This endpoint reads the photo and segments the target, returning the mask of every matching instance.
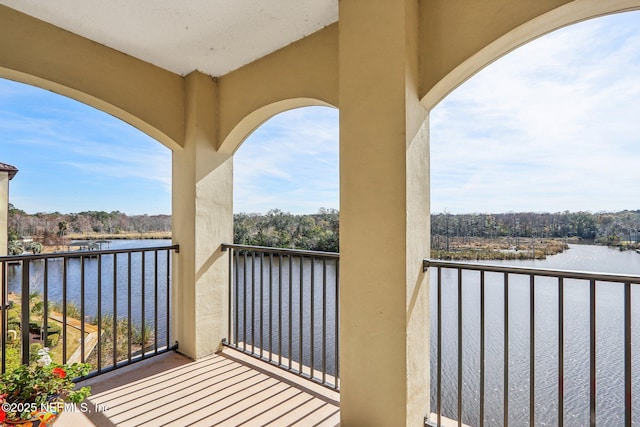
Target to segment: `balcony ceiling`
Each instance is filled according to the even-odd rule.
[[[2,4],[92,40],[181,75],[185,75],[196,69],[210,75],[221,76],[306,36],[338,20],[338,0],[107,0],[58,0],[54,1],[32,0],[0,0]]]

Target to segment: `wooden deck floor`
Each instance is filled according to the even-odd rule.
[[[58,427],[97,426],[333,426],[339,425],[339,393],[288,373],[236,351],[227,349],[221,353],[195,361],[173,352],[154,357],[125,368],[87,380],[83,384],[92,386],[92,395],[85,407],[78,407],[76,411],[65,411],[55,425]]]

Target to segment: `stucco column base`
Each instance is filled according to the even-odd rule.
[[[422,260],[429,255],[429,188],[427,111],[419,104],[417,47],[418,23],[418,2],[414,0],[386,1],[340,1],[339,49],[340,129],[341,265],[340,272],[340,328],[341,426],[420,426],[429,411],[428,277],[422,271]]]
[[[173,330],[180,352],[195,359],[208,355],[218,350],[222,339],[226,337],[228,326],[228,263],[226,253],[221,251],[220,244],[231,242],[233,237],[232,181],[233,177],[232,158],[230,154],[217,151],[215,122],[217,86],[211,77],[195,71],[185,78],[186,100],[186,132],[184,149],[173,151],[173,196],[172,201],[173,241],[181,246],[174,265],[172,297],[173,301]]]

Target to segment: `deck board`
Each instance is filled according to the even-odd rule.
[[[88,411],[77,410],[64,412],[56,424],[57,427],[94,426],[159,426],[339,426],[339,393],[284,371],[231,349],[225,349],[224,352],[193,361],[177,353],[170,352],[88,380],[81,385],[92,385],[92,395],[87,403]]]

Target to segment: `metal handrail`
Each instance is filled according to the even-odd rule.
[[[179,245],[163,245],[165,246],[134,248],[113,249],[103,250],[85,250],[57,252],[52,253],[30,254],[0,256],[0,262],[31,261],[52,258],[86,257],[101,255],[155,251],[166,250],[172,250],[179,254]]]
[[[9,283],[8,266],[19,263],[20,273],[19,281],[21,310],[20,317],[21,363],[26,364],[30,358],[30,336],[29,325],[31,318],[30,295],[34,278],[30,271],[38,260],[43,262],[37,264],[43,273],[36,283],[40,291],[43,304],[42,329],[45,337],[40,339],[45,347],[48,340],[51,295],[53,288],[62,294],[57,302],[61,304],[58,322],[62,323],[60,339],[62,343],[61,355],[62,361],[86,361],[91,350],[95,349],[97,357],[95,369],[89,376],[96,375],[175,348],[176,344],[170,343],[171,252],[180,252],[177,244],[151,247],[63,252],[6,256],[0,257],[1,307],[9,307],[7,296]],[[0,371],[5,372],[8,323],[8,309],[0,309],[0,346],[2,353]],[[68,328],[71,323],[80,331],[80,347],[69,359],[67,353]],[[140,300],[140,342],[132,346],[133,334],[138,326],[132,324],[133,300],[134,293]],[[126,295],[126,337],[119,335],[117,331],[122,309],[118,309],[119,297]],[[69,302],[73,289],[79,313],[74,320],[69,313]],[[88,306],[96,309],[94,325],[90,325],[86,315]],[[113,355],[103,354],[103,338],[112,343]],[[117,348],[121,343],[127,347],[127,356],[124,360],[118,355]],[[59,276],[52,275],[53,266],[58,264],[50,261],[61,261],[62,265],[57,267]],[[166,323],[158,325],[158,312],[164,312]],[[108,337],[104,334],[104,326],[112,327],[113,335]],[[158,333],[163,327],[166,340],[159,342]],[[94,261],[92,274],[87,273],[88,260]],[[85,339],[94,334],[87,352]],[[139,269],[136,275],[131,274],[136,262]],[[145,317],[147,309],[154,314],[151,319]],[[104,319],[104,311],[111,311],[111,317]],[[111,304],[103,304],[104,298],[112,298]],[[153,331],[153,337],[148,337],[146,327]],[[90,298],[87,289],[91,289],[94,298]],[[159,255],[165,260],[159,266]],[[105,362],[104,357],[111,359],[111,364]],[[134,261],[133,254],[141,254]],[[79,259],[80,263],[70,262]]]
[[[547,269],[532,267],[518,267],[490,264],[486,264],[428,259],[424,259],[423,264],[423,271],[427,271],[429,267],[438,267],[490,272],[498,272],[512,274],[531,275],[569,279],[590,280],[620,283],[640,283],[640,275],[625,275],[610,273],[592,272],[588,272],[572,270]]]
[[[340,253],[305,250],[283,248],[279,248],[247,245],[231,244],[222,244],[220,248],[224,251],[231,249],[251,251],[257,251],[266,253],[270,253],[287,255],[311,257],[319,257],[336,259],[340,259]]]
[[[501,273],[503,279],[494,279],[502,282],[502,303],[504,312],[502,316],[503,343],[492,343],[491,348],[503,346],[503,414],[502,425],[507,426],[509,419],[509,400],[510,340],[514,338],[510,333],[510,301],[509,292],[511,275],[528,276],[528,292],[524,304],[528,305],[529,351],[529,425],[536,425],[536,374],[536,363],[540,356],[536,354],[536,309],[541,303],[536,291],[536,277],[557,278],[556,288],[558,324],[554,331],[557,335],[558,360],[557,364],[558,426],[564,425],[565,391],[565,341],[568,335],[565,331],[565,284],[582,280],[589,289],[588,322],[584,330],[589,337],[587,348],[589,352],[589,424],[594,427],[596,422],[596,378],[597,374],[596,355],[597,336],[596,327],[599,322],[596,317],[596,290],[598,282],[612,283],[623,287],[623,298],[620,311],[623,315],[624,323],[623,329],[624,347],[620,349],[624,367],[620,375],[624,377],[624,425],[630,427],[632,423],[632,336],[631,332],[632,310],[632,286],[640,284],[640,275],[630,275],[494,265],[425,259],[422,264],[425,271],[433,268],[434,289],[437,293],[435,300],[436,340],[436,360],[430,363],[435,374],[437,426],[441,425],[443,414],[443,398],[442,390],[444,379],[442,373],[444,359],[442,353],[443,328],[452,327],[451,333],[457,336],[457,378],[457,384],[449,384],[448,387],[457,388],[457,408],[448,410],[456,415],[460,424],[463,417],[463,351],[466,355],[472,349],[464,349],[463,340],[468,334],[463,334],[463,323],[466,314],[462,304],[464,283],[479,287],[479,331],[479,357],[480,363],[478,396],[479,402],[479,427],[484,425],[485,404],[486,348],[488,349],[487,334],[493,327],[488,326],[485,317],[488,307],[485,301],[485,273]],[[445,286],[452,295],[457,294],[457,306],[443,307],[442,293]],[[443,312],[454,312],[457,319],[455,325],[443,324]],[[442,270],[455,270],[455,274],[444,283]],[[478,276],[463,275],[465,271],[479,272]]]
[[[339,389],[339,350],[338,346],[339,326],[339,254],[314,251],[283,249],[256,246],[224,244],[221,249],[229,252],[229,330],[225,345],[270,363],[280,368],[333,389]]]

